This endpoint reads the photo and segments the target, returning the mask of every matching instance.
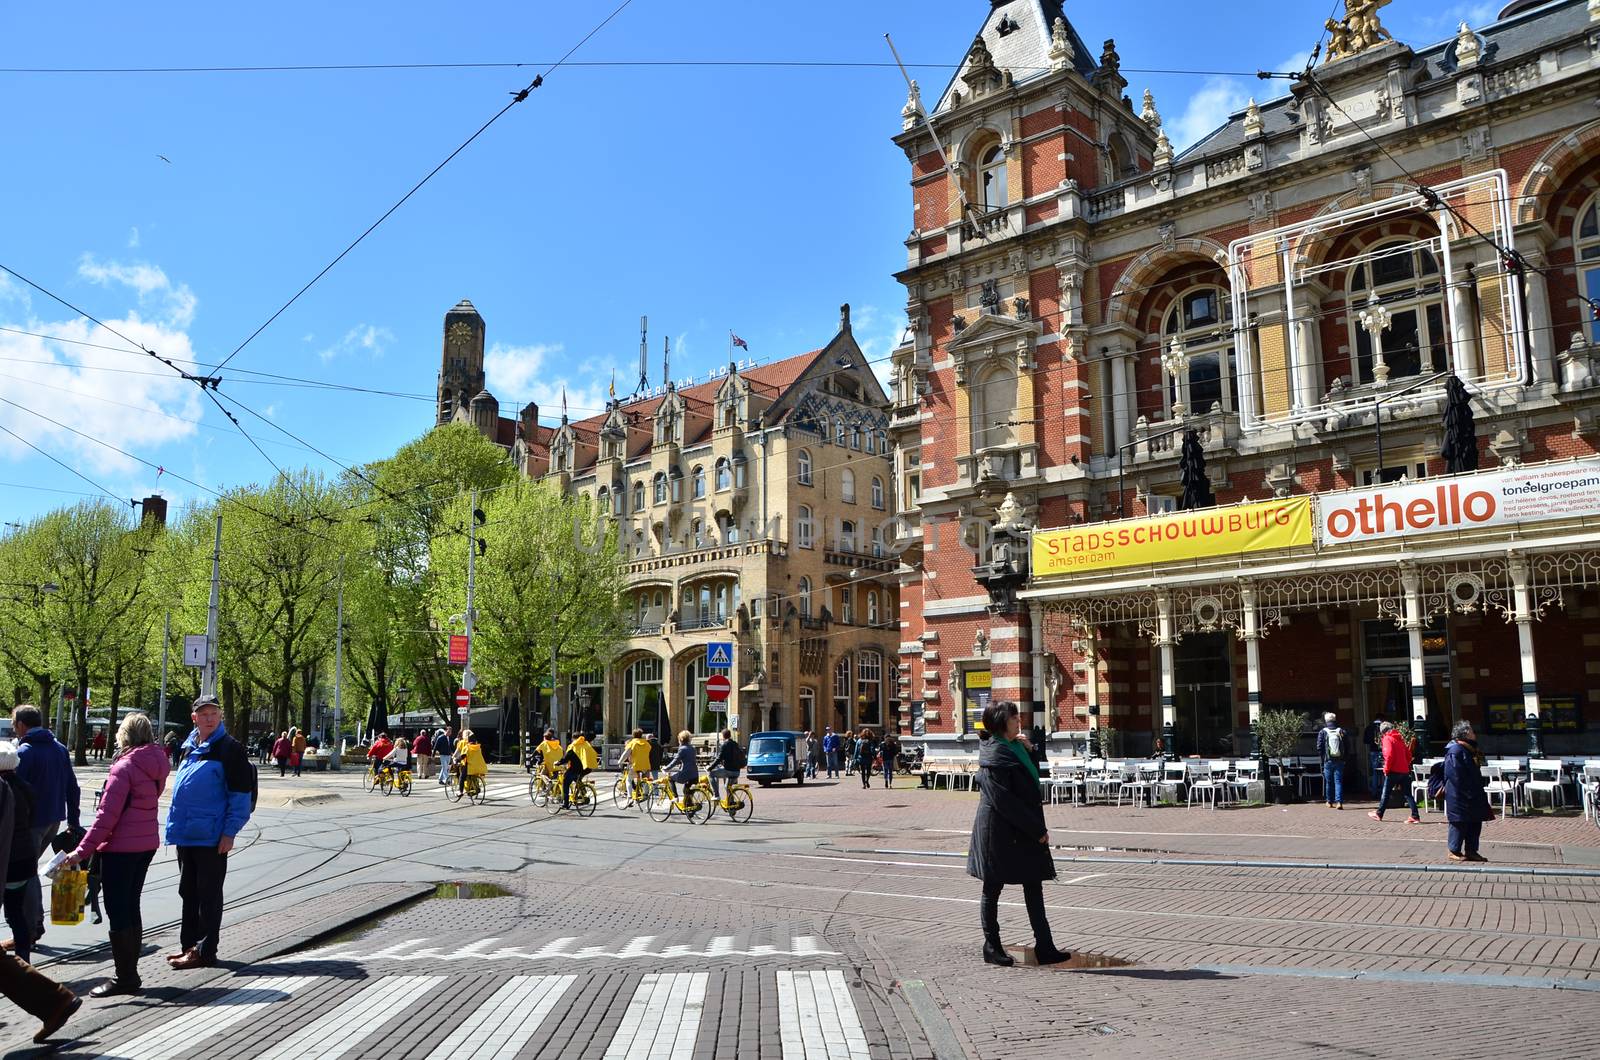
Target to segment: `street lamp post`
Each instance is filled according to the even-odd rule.
[[[1182,420],[1186,411],[1185,394],[1189,358],[1184,343],[1174,337],[1167,350],[1161,354],[1161,365],[1166,374],[1171,377],[1176,389],[1176,396],[1171,405],[1173,419]]]
[[[1383,334],[1390,328],[1392,321],[1391,313],[1383,306],[1375,293],[1370,294],[1365,308],[1357,314],[1360,325],[1369,336],[1371,341],[1373,361],[1373,378],[1379,386],[1386,385],[1390,370],[1385,360],[1382,342]]]

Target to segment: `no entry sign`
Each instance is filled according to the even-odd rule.
[[[709,701],[715,703],[725,702],[729,698],[732,688],[730,679],[726,674],[712,674],[706,681],[706,694]]]
[[[467,689],[463,688],[458,690],[455,697],[456,703],[459,708],[465,709],[470,706],[471,698],[471,694]]]

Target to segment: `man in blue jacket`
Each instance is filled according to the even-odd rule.
[[[180,969],[207,967],[215,965],[223,908],[223,894],[228,855],[238,834],[250,817],[255,775],[245,748],[224,731],[220,709],[214,697],[203,696],[193,701],[192,718],[195,727],[183,745],[183,755],[174,781],[165,842],[175,848],[180,871],[179,891],[182,904],[180,951],[167,957],[170,966]]]
[[[840,763],[841,737],[828,725],[822,741],[822,747],[826,763],[827,777],[832,778],[839,776]]]
[[[72,832],[80,829],[80,790],[67,748],[44,726],[42,714],[38,707],[24,704],[16,707],[12,716],[13,730],[18,742],[19,763],[16,771],[17,777],[32,787],[35,797],[34,815],[31,823],[36,857],[48,847],[64,820]],[[24,898],[26,914],[36,926],[36,939],[44,933],[45,927],[41,885],[36,873],[25,885]]]
[[[1496,819],[1486,796],[1483,778],[1476,761],[1477,744],[1475,732],[1470,722],[1462,721],[1453,726],[1451,743],[1447,746],[1443,763],[1445,808],[1448,827],[1448,860],[1455,862],[1465,861],[1484,862],[1489,860],[1479,853],[1482,824]]]

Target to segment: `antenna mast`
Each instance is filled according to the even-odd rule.
[[[642,315],[640,320],[641,338],[639,365],[640,374],[636,393],[644,393],[648,388],[647,365],[647,330],[648,320],[647,316]]]
[[[670,385],[671,380],[670,375],[670,336],[664,336],[663,373],[663,385]]]

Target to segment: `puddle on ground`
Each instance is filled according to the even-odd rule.
[[[1091,970],[1131,967],[1135,962],[1100,953],[1073,950],[1070,960],[1050,967],[1071,970]],[[1034,965],[1032,946],[1012,946],[1006,948],[1020,964]]]
[[[436,885],[433,897],[437,899],[461,899],[466,900],[495,898],[512,896],[512,892],[496,884],[481,882],[442,882]]]

